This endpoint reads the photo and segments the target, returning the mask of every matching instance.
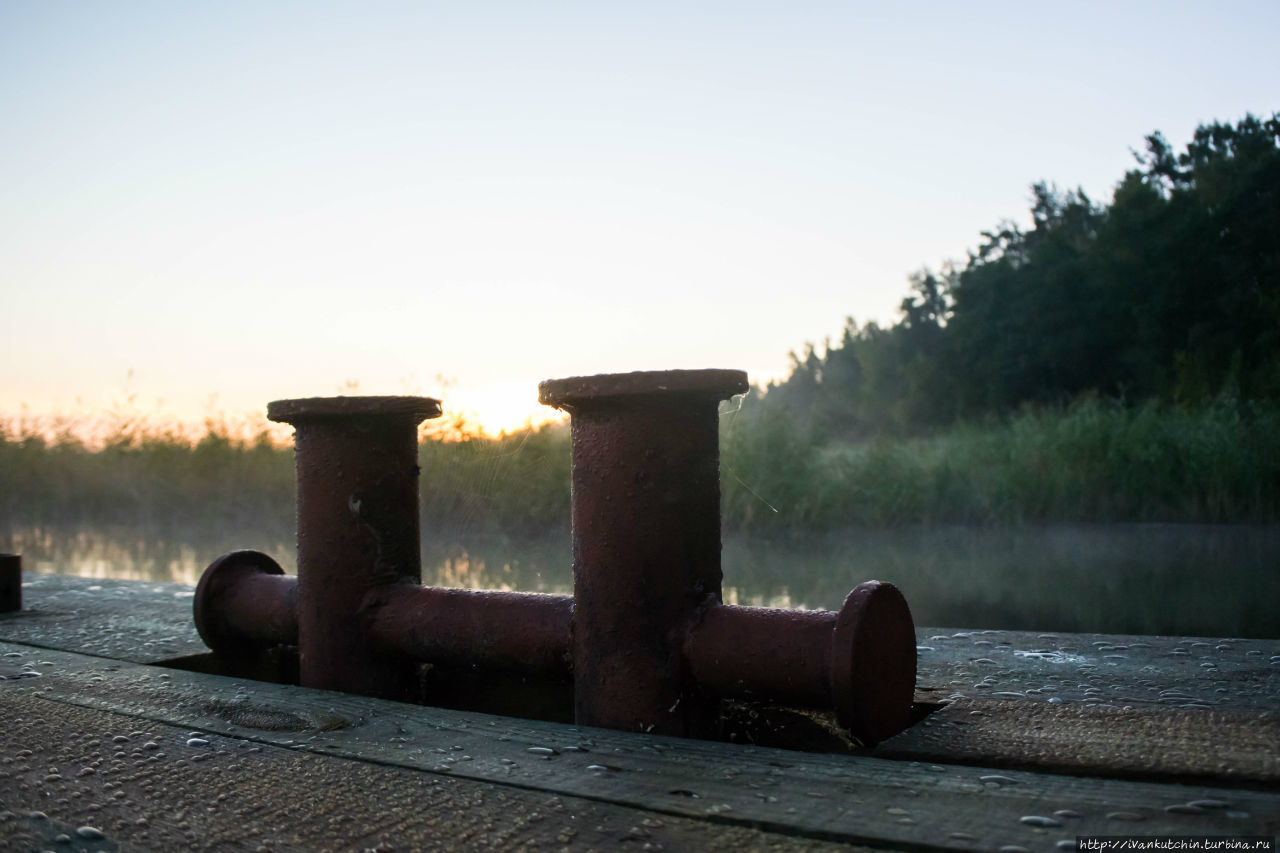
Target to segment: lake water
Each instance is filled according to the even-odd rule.
[[[1063,525],[995,529],[959,527],[853,530],[819,536],[770,538],[727,535],[723,552],[725,602],[762,606],[837,610],[849,589],[867,579],[897,583],[907,597],[918,625],[1200,636],[1280,637],[1280,526],[1176,525]],[[6,550],[23,554],[24,570],[94,577],[195,583],[204,567],[220,554],[240,547],[266,551],[292,573],[295,563],[292,531],[240,532],[197,529],[163,532],[103,528],[81,529],[43,528],[8,532]],[[527,539],[423,531],[423,580],[433,585],[570,593],[572,581],[568,531]]]

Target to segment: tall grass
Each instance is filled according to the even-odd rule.
[[[1087,399],[1066,409],[1025,411],[1004,421],[963,425],[927,438],[883,438],[859,444],[830,445],[796,427],[783,411],[761,406],[722,418],[722,506],[726,527],[752,531],[957,523],[1004,524],[1057,521],[1280,522],[1280,409],[1223,401],[1195,408],[1130,407]],[[264,427],[244,434],[212,421],[198,438],[136,420],[107,431],[104,439],[92,445],[68,430],[53,433],[21,422],[0,424],[0,533],[48,525],[129,525],[150,531],[201,528],[292,531],[295,493],[292,449]],[[420,447],[423,530],[438,533],[519,535],[569,527],[569,439],[566,425],[554,424],[487,439],[456,424],[424,433]]]
[[[263,430],[255,435],[237,436],[227,424],[210,420],[202,436],[193,439],[178,429],[135,422],[109,432],[94,444],[82,439],[79,432],[67,429],[50,436],[37,424],[11,423],[0,425],[0,520],[12,528],[67,523],[134,526],[151,531],[194,525],[259,527],[293,523],[295,490],[292,451]]]
[[[529,534],[558,526],[568,529],[570,489],[570,444],[567,424],[549,424],[491,438],[461,429],[427,433],[420,445],[422,525],[424,530],[446,530],[459,533]]]
[[[732,521],[747,527],[797,526],[802,528],[943,523],[1007,524],[1058,521],[1280,522],[1280,409],[1225,400],[1193,408],[1162,408],[1153,403],[1133,408],[1112,402],[1088,398],[1065,409],[1028,409],[1004,421],[961,425],[933,436],[831,446],[807,440],[788,425],[785,413],[764,411],[755,423],[727,435],[724,467],[746,471],[746,476],[725,480],[725,499]],[[776,511],[760,512],[762,499]]]
[[[88,425],[62,420],[52,431],[47,423],[20,421],[0,422],[0,530],[71,524],[130,526],[156,534],[178,528],[288,530],[295,524],[296,487],[292,446],[263,423],[256,432],[210,418],[197,438],[177,428],[131,419],[117,423]],[[567,526],[569,497],[569,447],[566,427],[552,424],[494,438],[479,437],[458,419],[423,427],[419,455],[422,472],[420,498],[424,528],[444,527],[463,533],[539,532],[562,522]]]

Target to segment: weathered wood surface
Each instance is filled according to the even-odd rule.
[[[0,716],[7,724],[0,736],[0,850],[72,850],[58,835],[69,836],[77,850],[266,850],[276,851],[564,848],[582,850],[643,849],[734,851],[755,849],[826,850],[833,844],[642,811],[503,785],[480,783],[371,762],[344,760],[62,703],[0,688]],[[107,837],[93,840],[76,834],[80,827],[96,828]],[[193,734],[207,743],[188,746]]]
[[[0,615],[0,639],[138,663],[152,663],[208,651],[196,632],[192,615],[193,587],[181,584],[92,579],[53,574],[27,573],[23,577],[23,612]]]
[[[43,675],[0,682],[0,691],[52,703],[93,708],[169,725],[308,752],[588,799],[654,812],[813,838],[909,848],[941,844],[953,849],[995,849],[1005,845],[1045,847],[1076,834],[1108,834],[1140,828],[1143,833],[1273,833],[1280,824],[1280,794],[1269,791],[1100,779],[860,757],[818,755],[608,731],[427,708],[280,685],[252,682],[0,643],[0,657],[10,675],[39,671]],[[1044,818],[1049,826],[1029,826],[1022,818]],[[1196,802],[1228,804],[1221,807],[1188,806]]]
[[[1280,795],[1276,788],[1280,734],[1276,720],[1280,643],[1023,634],[1015,632],[924,632],[918,700],[946,704],[929,718],[866,756],[816,755],[748,746],[679,740],[435,709],[140,664],[204,651],[190,624],[188,587],[36,576],[25,590],[29,611],[0,619],[0,701],[5,719],[21,721],[3,734],[0,805],[16,815],[6,825],[29,834],[48,824],[22,816],[46,794],[66,801],[49,814],[66,827],[93,816],[84,809],[147,801],[140,780],[107,791],[88,774],[60,793],[42,780],[113,760],[100,749],[108,729],[165,738],[165,758],[116,750],[129,772],[169,761],[180,775],[151,777],[153,807],[185,814],[146,835],[126,826],[125,811],[109,811],[118,839],[148,849],[203,832],[225,849],[255,849],[259,839],[192,813],[191,795],[176,780],[213,775],[223,786],[209,800],[224,795],[243,812],[257,800],[242,792],[273,776],[267,761],[302,761],[317,779],[387,772],[388,803],[428,802],[442,784],[476,809],[460,812],[477,819],[501,801],[518,815],[555,796],[572,815],[594,807],[606,832],[578,838],[569,849],[615,846],[625,839],[613,827],[637,827],[637,842],[704,849],[719,831],[756,832],[735,842],[748,849],[809,839],[901,849],[1053,849],[1059,841],[1086,834],[1275,834],[1280,824]],[[345,840],[334,849],[355,849],[392,826],[405,839],[439,839],[445,825],[377,815],[380,798],[362,800],[348,787],[334,801],[321,791],[308,803],[307,783],[280,770],[281,804],[296,803],[300,816],[291,822],[276,814],[244,825],[278,827],[271,849],[324,849],[314,834],[327,827]],[[467,836],[461,846],[507,845],[556,839],[493,816],[481,833]],[[213,733],[209,745],[185,746],[188,733]],[[355,813],[358,825],[330,827],[330,819]],[[57,752],[49,762],[30,743]]]
[[[1031,767],[1095,775],[1276,784],[1280,777],[1280,641],[1052,634],[990,630],[922,633],[917,698],[947,703],[921,724],[882,745],[877,754],[1008,767]]]

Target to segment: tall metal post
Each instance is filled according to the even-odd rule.
[[[570,413],[572,422],[572,539],[574,586],[573,643],[575,718],[580,724],[684,736],[711,736],[717,724],[717,699],[696,689],[683,656],[685,638],[701,611],[721,602],[720,530],[717,409],[719,401],[748,389],[746,373],[734,370],[685,370],[578,377],[542,382],[539,387],[541,401]]]

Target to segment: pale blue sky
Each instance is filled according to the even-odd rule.
[[[1280,110],[1280,3],[734,3],[60,2],[0,2],[0,414],[101,409],[131,389],[142,408],[198,420],[212,396],[227,413],[260,411],[271,398],[334,394],[350,379],[365,393],[437,393],[493,422],[535,411],[537,380],[580,373],[701,366],[744,368],[759,380],[786,372],[787,351],[838,333],[845,315],[891,323],[912,271],[960,257],[1002,218],[1024,219],[1030,183],[1044,178],[1106,199],[1147,133],[1159,128],[1180,147],[1198,123]]]

